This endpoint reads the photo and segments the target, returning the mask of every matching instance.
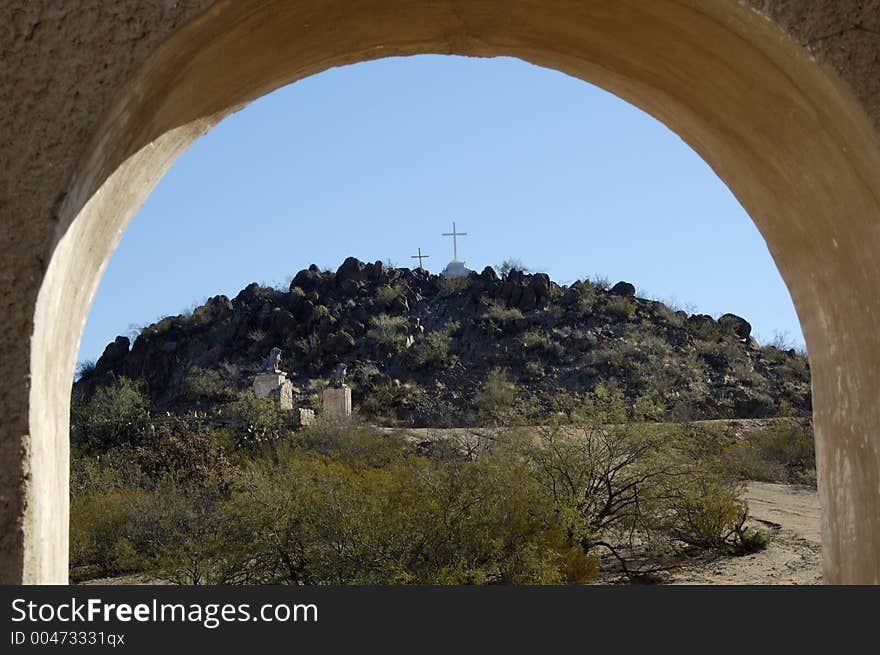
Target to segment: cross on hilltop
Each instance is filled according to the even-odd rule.
[[[457,252],[457,236],[464,236],[468,234],[463,232],[460,233],[456,231],[456,225],[453,220],[453,231],[450,233],[443,233],[442,236],[450,236],[453,238],[454,250],[454,256],[453,261],[458,261]]]
[[[416,259],[416,257],[419,261],[419,269],[423,268],[422,264],[424,263],[422,262],[423,258],[428,258],[431,256],[429,255],[423,255],[420,248],[418,248],[418,255],[412,255],[411,258]]]

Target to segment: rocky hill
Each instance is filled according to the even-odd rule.
[[[612,287],[588,280],[561,287],[541,273],[525,274],[514,269],[499,277],[491,267],[463,278],[445,278],[417,269],[393,268],[348,257],[334,273],[313,266],[296,274],[288,291],[251,284],[232,299],[216,295],[190,313],[165,318],[143,329],[132,345],[127,337],[118,337],[74,385],[74,399],[88,398],[97,388],[123,376],[141,382],[156,410],[174,412],[212,409],[247,392],[263,358],[274,345],[283,349],[282,364],[308,404],[339,361],[347,364],[356,408],[371,421],[420,426],[475,425],[486,385],[501,380],[515,397],[518,409],[536,421],[545,418],[561,400],[601,388],[618,388],[641,415],[661,420],[770,417],[781,414],[807,416],[811,409],[809,365],[802,353],[756,344],[748,321],[728,313],[718,319],[674,310],[660,302],[635,297],[635,287],[623,281]]]

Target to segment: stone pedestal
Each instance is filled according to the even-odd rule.
[[[327,416],[338,419],[346,418],[351,416],[352,412],[351,389],[346,384],[341,388],[335,388],[329,387],[323,390],[323,403],[324,411]]]
[[[293,410],[294,385],[288,380],[284,372],[278,373],[262,373],[257,375],[254,380],[253,387],[254,393],[259,397],[269,397],[273,399],[278,407],[282,410]]]
[[[315,419],[315,413],[312,409],[300,408],[294,409],[294,420],[296,427],[302,428],[313,424]]]

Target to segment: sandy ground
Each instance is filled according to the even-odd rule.
[[[822,584],[821,561],[820,509],[816,490],[805,487],[757,482],[750,482],[746,494],[751,516],[751,525],[769,536],[770,543],[767,549],[755,554],[694,564],[678,570],[671,575],[670,584],[764,585],[775,584]]]

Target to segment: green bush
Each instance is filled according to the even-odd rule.
[[[238,446],[252,446],[282,437],[285,433],[285,426],[284,415],[270,398],[257,397],[252,391],[246,391],[239,394],[238,399],[233,403],[226,405],[226,411],[232,420],[235,438]]]
[[[588,282],[584,282],[573,285],[577,293],[576,298],[575,309],[576,315],[582,318],[592,313],[597,301],[599,287],[593,285]]]
[[[556,361],[560,360],[565,355],[565,349],[563,345],[539,330],[530,330],[522,335],[521,340],[522,345],[525,350]]]
[[[193,366],[188,370],[184,380],[183,393],[188,401],[200,405],[204,404],[213,405],[230,400],[235,396],[235,390],[231,383],[238,377],[235,371],[221,371],[217,369],[207,369],[197,366]]]
[[[71,441],[74,447],[87,452],[102,452],[119,445],[139,443],[148,428],[150,415],[150,403],[139,384],[128,378],[120,377],[111,384],[98,388],[92,397],[85,401],[74,399],[71,408]]]
[[[378,344],[390,351],[397,351],[402,349],[406,343],[407,329],[407,319],[403,316],[390,316],[384,313],[376,316],[371,319],[371,327],[367,332],[367,337],[373,340]]]
[[[612,317],[618,321],[626,321],[632,318],[635,314],[636,306],[634,302],[630,298],[619,296],[608,300],[606,306],[606,310]]]
[[[244,550],[231,558],[247,564],[247,582],[295,584],[337,583],[454,584],[586,582],[596,574],[595,562],[569,545],[564,534],[553,528],[547,505],[540,504],[540,489],[522,478],[518,469],[489,461],[466,464],[433,461],[419,456],[395,461],[381,468],[356,466],[317,455],[292,451],[275,463],[256,462],[242,478],[243,486],[232,505],[230,524],[242,526],[243,541],[229,540]]]
[[[400,284],[396,284],[391,286],[381,286],[376,291],[376,296],[378,300],[386,306],[391,306],[394,301],[404,293],[404,287]]]
[[[625,574],[636,578],[674,564],[687,544],[728,553],[749,551],[767,542],[746,527],[746,507],[726,459],[736,438],[715,438],[674,425],[634,423],[621,390],[598,384],[593,393],[559,402],[556,417],[544,426],[494,429],[474,443],[454,442],[433,450],[358,424],[321,421],[285,439],[262,440],[232,456],[222,451],[215,434],[191,430],[185,425],[163,425],[136,447],[122,446],[97,455],[76,454],[71,475],[71,562],[74,579],[133,572],[181,584],[564,584],[589,582],[597,576],[601,559],[615,562]],[[495,368],[477,394],[490,419],[510,425],[507,413],[523,414],[521,394],[508,373]],[[805,464],[802,452],[780,444],[781,436],[761,436],[766,450],[787,461]],[[239,417],[252,424],[256,414],[271,416],[269,408],[242,396]]]
[[[495,269],[502,278],[506,277],[511,271],[516,270],[524,273],[528,273],[532,272],[530,268],[525,265],[519,258],[507,258],[499,265],[495,266]]]
[[[417,366],[449,367],[455,363],[456,359],[451,350],[453,340],[448,325],[445,329],[428,332],[422,339],[418,341],[412,350],[412,361]]]
[[[742,545],[739,539],[748,516],[748,507],[741,497],[743,489],[741,484],[705,467],[697,467],[690,474],[675,483],[669,491],[672,511],[669,527],[672,535],[687,544],[715,549],[736,548]]]
[[[141,509],[149,492],[143,489],[131,488],[105,488],[96,486],[75,498],[70,507],[70,558],[71,576],[74,581],[140,571],[147,567],[146,558],[138,554],[127,535],[131,534],[134,518]]]
[[[505,323],[512,320],[524,318],[522,313],[517,307],[506,307],[503,303],[496,301],[491,301],[487,306],[486,310],[483,315],[483,319],[499,323]]]
[[[727,454],[729,464],[738,476],[745,479],[782,483],[798,483],[816,486],[815,444],[810,421],[783,418],[774,420],[769,425],[752,430],[741,440],[732,445]]]
[[[96,365],[95,361],[91,360],[85,360],[78,362],[76,367],[74,381],[76,381],[89,376],[95,371]]]

